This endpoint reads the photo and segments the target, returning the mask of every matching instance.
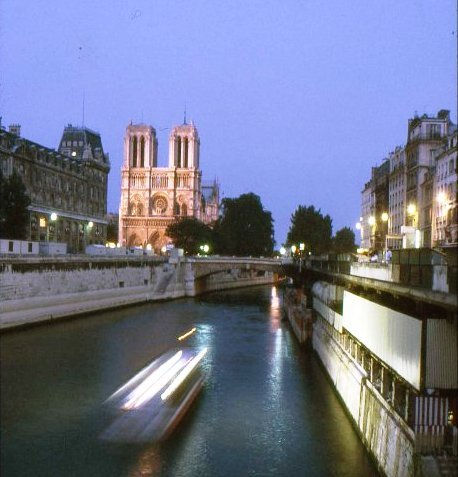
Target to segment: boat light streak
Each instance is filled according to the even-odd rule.
[[[150,364],[144,368],[120,388],[111,395],[106,401],[112,400],[124,390],[134,383],[140,379],[150,370],[153,365],[154,364]]]
[[[181,341],[185,339],[191,335],[196,331],[196,329],[194,326],[191,330],[186,333],[182,335],[177,338],[180,342]]]
[[[197,365],[199,362],[207,352],[208,348],[204,348],[203,350],[199,352],[196,356],[189,361],[184,368],[175,378],[169,386],[161,395],[161,399],[164,401],[176,391],[176,390]]]
[[[167,383],[186,363],[181,360],[182,355],[182,351],[180,350],[173,356],[158,368],[130,393],[122,407],[123,409],[128,410],[133,408],[137,408],[154,397]]]

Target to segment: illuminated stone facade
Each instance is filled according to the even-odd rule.
[[[206,223],[210,223],[218,219],[219,189],[216,182],[209,186],[202,186],[201,173],[199,167],[200,141],[196,127],[192,124],[184,124],[173,128],[169,137],[169,150],[168,167],[158,167],[157,162],[158,143],[155,128],[147,125],[129,125],[126,130],[124,141],[124,159],[121,174],[121,193],[119,213],[119,244],[127,246],[150,246],[157,252],[170,241],[165,233],[167,226],[181,217],[194,217]]]
[[[456,125],[451,122],[449,110],[441,110],[434,116],[423,115],[409,120],[407,145],[397,148],[381,166],[372,169],[372,180],[366,184],[362,192],[361,223],[361,247],[380,251],[386,248],[400,248],[403,243],[414,243],[416,247],[434,247],[441,248],[456,247],[458,243],[457,172],[457,153],[458,135]],[[384,199],[384,186],[377,194],[377,186],[374,180],[374,172],[381,172],[385,162],[389,163],[387,203]],[[386,226],[381,219],[382,212],[387,212],[388,233],[384,235]],[[413,234],[415,239],[404,240],[406,236]],[[377,174],[382,178],[383,174]]]
[[[29,208],[30,216],[27,240],[36,241],[67,242],[69,252],[83,252],[87,244],[104,244],[106,240],[106,226],[107,182],[110,165],[108,155],[104,153],[99,134],[87,128],[78,128],[70,125],[65,128],[57,151],[20,137],[20,125],[11,125],[8,132],[0,127],[0,169],[7,178],[14,170],[21,176],[31,201]]]

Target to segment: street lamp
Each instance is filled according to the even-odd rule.
[[[199,248],[202,253],[203,251],[203,254],[208,254],[208,253],[210,249],[209,245],[207,244],[203,244],[202,246],[201,244]]]
[[[57,219],[57,215],[54,211],[52,214],[51,212],[50,219],[52,221],[56,221]]]
[[[416,211],[416,205],[414,203],[410,203],[407,207],[407,211],[408,215],[412,216],[415,215]]]
[[[374,226],[376,222],[375,218],[374,216],[370,216],[368,219],[368,221],[369,225]]]
[[[445,205],[447,202],[447,197],[445,193],[445,192],[442,191],[438,193],[436,198],[437,202],[441,205]]]
[[[383,222],[387,222],[389,218],[389,216],[387,212],[383,212],[381,215],[381,218]]]
[[[299,249],[301,252],[305,250],[305,245],[304,243],[300,243],[299,245]]]
[[[291,251],[293,255],[295,254],[297,249],[296,245],[292,245],[291,247]]]
[[[286,254],[286,250],[285,247],[281,246],[279,251],[282,256],[284,256]]]
[[[359,222],[358,221],[355,225],[355,227],[357,230],[361,230],[361,223]]]

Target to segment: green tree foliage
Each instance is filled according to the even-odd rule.
[[[27,229],[29,222],[29,213],[27,208],[30,204],[30,198],[26,193],[26,189],[20,176],[14,171],[12,175],[8,178],[4,178],[0,172],[0,237],[10,239],[27,239]]]
[[[222,200],[222,215],[215,225],[214,230],[216,251],[223,255],[246,256],[272,256],[274,244],[274,234],[273,221],[271,212],[264,210],[260,197],[253,193],[241,194],[238,198],[226,198]]]
[[[325,253],[331,251],[332,241],[332,220],[329,215],[323,216],[320,209],[316,210],[314,206],[304,206],[300,205],[292,215],[290,228],[287,237],[287,245],[304,243],[306,251],[315,254]]]
[[[110,242],[115,242],[115,244],[118,240],[118,222],[110,221],[107,225],[107,241]]]
[[[333,239],[333,250],[337,253],[353,253],[356,251],[355,236],[354,232],[348,227],[345,227],[337,231]]]
[[[195,218],[190,217],[188,218],[183,218],[169,225],[166,230],[166,235],[171,238],[176,248],[183,248],[186,254],[198,254],[200,245],[207,244],[210,246],[210,250],[213,250],[213,230],[207,225]]]

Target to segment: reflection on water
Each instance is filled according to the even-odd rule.
[[[263,476],[328,475],[367,476],[376,474],[315,357],[300,349],[281,317],[282,290],[274,286],[214,293],[195,300],[190,299],[136,307],[1,336],[1,468],[2,476],[45,476],[54,475],[91,476]],[[104,400],[156,357],[177,345],[177,338],[196,327],[196,331],[183,339],[186,347],[209,348],[202,365],[208,377],[202,391],[171,438],[161,444],[119,445],[99,441],[97,437],[108,423],[102,411]]]

